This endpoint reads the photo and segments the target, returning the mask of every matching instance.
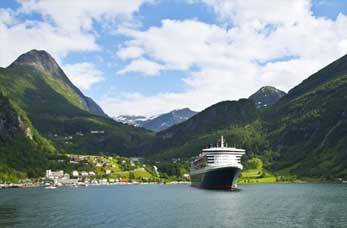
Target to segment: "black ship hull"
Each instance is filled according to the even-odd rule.
[[[239,168],[235,167],[225,167],[223,168],[219,168],[196,174],[191,174],[191,180],[192,186],[200,188],[209,189],[227,190],[231,190],[235,188],[236,180],[237,179],[239,175],[241,170]]]

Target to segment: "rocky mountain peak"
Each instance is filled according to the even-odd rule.
[[[76,95],[80,98],[80,103],[83,105],[84,109],[92,114],[109,118],[103,111],[100,106],[99,106],[90,98],[84,95],[70,80],[55,60],[49,53],[43,50],[38,50],[34,49],[21,55],[8,67],[11,68],[15,68],[18,66],[33,66],[44,73],[43,76],[52,77],[59,79],[61,81],[58,83],[64,83],[65,87],[69,87],[73,92]]]
[[[270,86],[265,86],[261,88],[256,92],[248,98],[252,100],[255,102],[257,108],[260,108],[269,106],[275,103],[282,97],[286,94],[286,93],[274,87]]]
[[[9,66],[27,65],[31,65],[37,67],[41,70],[43,70],[55,76],[61,76],[59,77],[65,76],[64,72],[62,70],[55,60],[50,54],[43,50],[38,50],[34,49],[21,55]]]

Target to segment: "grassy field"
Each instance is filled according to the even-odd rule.
[[[132,171],[134,175],[135,178],[149,178],[153,177],[148,171],[143,168],[139,168],[137,169],[133,171]]]
[[[262,169],[261,170],[255,169],[247,169],[242,172],[238,181],[239,184],[250,183],[274,183],[277,181],[275,176],[268,172]]]

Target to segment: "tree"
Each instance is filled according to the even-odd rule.
[[[263,166],[263,162],[258,158],[252,158],[248,160],[247,159],[245,166],[246,169],[253,169],[262,170]]]

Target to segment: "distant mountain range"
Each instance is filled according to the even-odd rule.
[[[113,118],[114,120],[125,124],[132,125],[136,127],[141,127],[142,123],[150,120],[156,117],[157,116],[149,117],[138,115],[120,115]]]
[[[170,112],[150,117],[140,116],[136,116],[122,115],[114,118],[115,120],[120,122],[138,127],[142,127],[149,130],[156,132],[158,132],[164,130],[182,122],[187,120],[196,114],[198,113],[187,108],[183,108],[185,109],[174,110]]]

